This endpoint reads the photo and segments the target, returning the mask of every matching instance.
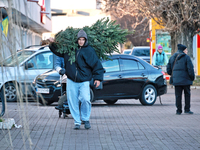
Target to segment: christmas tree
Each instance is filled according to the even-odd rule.
[[[87,33],[88,39],[88,44],[94,48],[99,58],[107,60],[108,59],[108,55],[110,55],[114,52],[119,52],[118,48],[117,50],[118,44],[122,44],[126,41],[126,37],[128,34],[132,34],[132,32],[130,32],[126,29],[121,29],[120,25],[116,24],[115,25],[115,21],[111,21],[107,18],[108,19],[102,18],[104,19],[99,20],[91,26],[87,26],[83,27],[83,30]],[[65,29],[67,30],[61,31],[55,35],[55,42],[57,49],[58,52],[62,54],[63,53],[67,53],[71,56],[69,60],[69,61],[74,62],[75,62],[75,50],[78,49],[77,38],[77,36],[78,32],[82,29],[69,27]]]

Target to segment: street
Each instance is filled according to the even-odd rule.
[[[139,150],[143,149],[148,150],[162,150],[160,149],[169,150],[200,150],[200,89],[192,89],[191,110],[195,113],[192,115],[187,115],[183,113],[180,115],[176,115],[176,113],[174,89],[168,88],[168,93],[162,96],[162,105],[160,104],[159,97],[153,106],[142,106],[138,100],[119,100],[115,105],[108,105],[101,100],[97,101],[92,104],[92,111],[90,120],[92,128],[89,130],[84,129],[84,125],[81,125],[81,130],[73,130],[74,124],[71,115],[64,119],[63,117],[59,118],[58,115],[58,111],[54,108],[57,103],[54,103],[50,106],[42,106],[38,103],[34,102],[22,103],[7,103],[6,112],[3,118],[14,118],[17,125],[22,125],[23,127],[18,129],[13,127],[11,130],[0,130],[0,150],[7,150],[11,149],[18,150],[24,149],[43,150],[93,150]],[[183,97],[183,112],[184,110],[184,95]]]

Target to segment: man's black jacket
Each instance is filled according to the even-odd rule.
[[[179,51],[177,52],[171,56],[167,65],[167,72],[170,76],[172,74],[173,81],[173,85],[176,86],[192,85],[195,77],[193,64],[192,63],[190,57],[181,51]],[[177,60],[176,61],[175,66],[174,64],[176,57],[178,56]],[[172,68],[173,70],[173,74],[172,73]],[[174,70],[173,68],[173,64],[174,66]]]
[[[62,54],[58,52],[57,53],[56,47],[54,43],[51,43],[49,46],[50,50],[56,55],[64,58],[66,74],[68,78],[75,82],[79,82],[90,81],[92,78],[93,76],[94,80],[97,80],[101,81],[103,80],[103,76],[104,70],[100,61],[97,56],[95,51],[92,47],[88,45],[84,45],[84,46],[79,48],[76,52],[76,60],[75,62],[71,64],[69,60],[69,55],[66,53]]]

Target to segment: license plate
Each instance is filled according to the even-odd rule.
[[[42,93],[49,94],[49,88],[36,88],[36,92],[38,93]]]

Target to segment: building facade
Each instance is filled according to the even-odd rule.
[[[95,23],[98,19],[103,19],[101,18],[109,17],[111,20],[110,15],[107,14],[102,12],[101,9],[103,5],[102,3],[100,4],[95,0],[75,0],[71,1],[57,0],[56,1],[52,1],[51,5],[52,11],[51,9],[52,15],[52,32],[51,34],[47,33],[43,34],[43,39],[46,39],[50,37],[54,37],[55,34],[62,30],[64,30],[68,27],[78,28],[82,28],[85,26],[90,26]]]
[[[39,45],[42,39],[42,34],[45,32],[51,32],[52,30],[51,11],[50,4],[51,0],[14,0],[10,1],[6,0],[1,0],[0,3],[0,21],[1,27],[0,38],[1,36],[0,44],[1,42],[0,53],[2,58],[5,58],[12,54],[13,52],[24,48],[31,45]]]

